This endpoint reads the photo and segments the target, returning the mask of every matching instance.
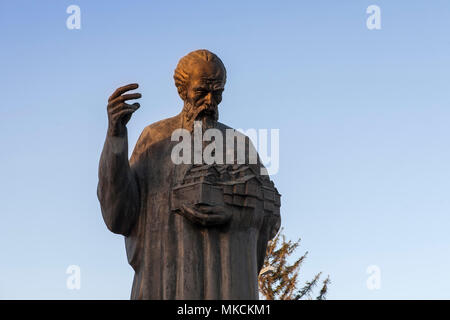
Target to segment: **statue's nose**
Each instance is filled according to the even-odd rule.
[[[212,97],[212,93],[210,92],[206,95],[205,100],[205,102],[210,105],[212,105],[213,101]]]

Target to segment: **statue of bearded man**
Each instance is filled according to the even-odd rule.
[[[111,232],[124,235],[128,261],[135,272],[131,295],[131,299],[258,299],[258,275],[264,260],[267,243],[276,233],[280,226],[280,196],[267,175],[259,159],[253,162],[248,155],[254,150],[249,139],[245,137],[245,160],[231,163],[224,158],[231,153],[235,156],[234,143],[240,139],[236,132],[231,145],[223,145],[224,160],[209,164],[186,161],[179,163],[173,161],[173,149],[179,142],[171,136],[180,128],[191,134],[200,123],[200,130],[215,129],[225,137],[228,127],[218,121],[218,108],[226,80],[226,70],[221,60],[214,54],[206,50],[198,50],[188,54],[179,61],[174,77],[178,92],[185,104],[180,114],[152,124],[144,129],[129,161],[126,123],[139,107],[138,103],[130,104],[126,101],[141,98],[140,93],[126,93],[137,88],[139,84],[131,84],[117,89],[108,100],[108,130],[100,161],[99,170],[98,196],[104,221]],[[187,145],[194,145],[194,138]]]

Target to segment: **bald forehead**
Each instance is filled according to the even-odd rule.
[[[196,82],[200,81],[206,83],[224,83],[225,73],[221,65],[214,61],[201,61],[197,60],[190,64],[188,72],[190,81]]]

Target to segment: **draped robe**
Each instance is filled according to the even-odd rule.
[[[131,299],[258,299],[258,275],[264,260],[267,243],[277,232],[280,225],[279,213],[264,210],[262,206],[252,207],[225,205],[225,209],[232,212],[231,220],[224,225],[204,227],[195,224],[181,215],[175,213],[171,207],[171,191],[175,185],[180,182],[191,166],[183,164],[175,165],[171,159],[171,151],[176,142],[171,140],[172,131],[182,127],[183,113],[174,117],[157,122],[146,127],[139,138],[131,157],[128,162],[127,138],[107,137],[100,161],[98,192],[103,217],[107,226],[112,232],[124,235],[128,261],[135,272],[132,288]],[[224,132],[228,127],[216,121],[216,128]],[[260,179],[269,179],[266,175]]]

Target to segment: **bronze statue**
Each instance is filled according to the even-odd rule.
[[[172,133],[177,129],[182,128],[192,132],[196,121],[200,121],[203,130],[216,129],[225,134],[228,127],[218,121],[218,108],[226,80],[226,70],[221,60],[214,54],[206,50],[198,50],[188,54],[179,61],[174,77],[178,92],[184,103],[183,110],[176,116],[151,124],[144,129],[128,162],[127,122],[139,107],[139,103],[129,104],[125,101],[141,98],[140,93],[126,93],[139,87],[135,83],[117,89],[109,98],[107,107],[109,124],[106,139],[100,160],[98,194],[104,221],[111,232],[124,235],[128,261],[135,271],[131,299],[258,299],[258,274],[263,264],[267,242],[276,234],[280,225],[280,196],[267,175],[261,174],[262,165],[258,157],[257,163],[250,163],[247,154],[244,163],[187,163],[175,164],[171,157],[172,150],[177,141],[171,141]],[[246,151],[253,147],[250,140],[245,138]]]

